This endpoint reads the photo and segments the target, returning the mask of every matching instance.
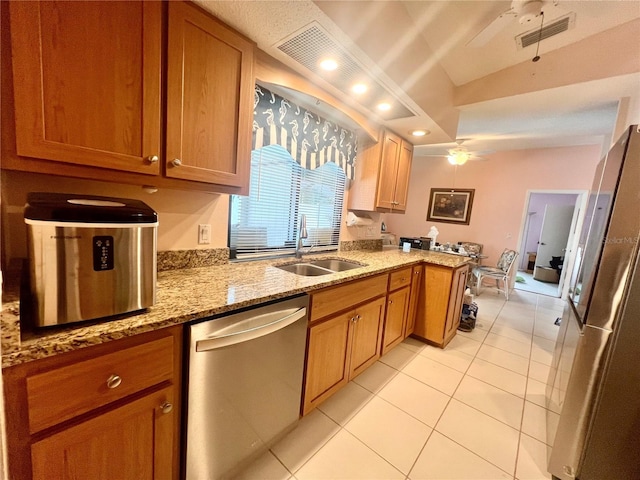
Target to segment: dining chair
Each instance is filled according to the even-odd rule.
[[[505,249],[498,260],[496,267],[484,266],[477,266],[472,269],[472,274],[475,279],[476,295],[480,296],[480,289],[483,279],[494,279],[496,282],[496,289],[500,292],[504,292],[507,302],[509,298],[509,278],[516,259],[518,254],[515,250]],[[503,281],[503,287],[501,290],[499,282]]]

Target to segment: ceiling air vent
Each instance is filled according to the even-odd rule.
[[[574,12],[570,12],[570,13],[553,21],[548,24],[543,26],[542,30],[539,28],[516,36],[516,42],[519,49],[522,49],[531,45],[535,45],[539,40],[541,41],[573,28],[575,24],[575,18],[576,16]]]
[[[366,71],[364,67],[326,32],[317,23],[313,22],[276,45],[278,49],[304,67],[318,75],[330,84],[371,111],[375,112],[385,120],[390,120],[415,116],[414,112],[405,105],[387,88],[382,85],[379,81],[373,80],[374,76]],[[326,72],[319,68],[319,63],[328,57],[333,58],[339,65],[338,69],[330,72]],[[368,92],[356,98],[351,90],[353,84],[364,82],[368,84]],[[377,111],[375,107],[380,102],[391,100],[393,104],[390,111],[382,113]]]

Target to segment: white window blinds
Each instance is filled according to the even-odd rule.
[[[294,253],[298,237],[301,214],[306,215],[308,238],[303,240],[304,247],[314,246],[314,250],[337,248],[345,187],[345,174],[335,163],[327,163],[313,170],[305,169],[295,162],[287,150],[278,145],[271,145],[252,151],[250,193],[247,197],[232,195],[230,208],[229,245],[233,257],[285,255]]]

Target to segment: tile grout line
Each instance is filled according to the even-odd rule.
[[[464,373],[460,381],[453,392],[438,419],[429,438],[433,435],[433,432],[437,432],[444,437],[463,448],[474,455],[501,471],[511,475],[511,477],[515,479],[515,474],[511,474],[502,468],[470,449],[436,429],[441,420],[444,413],[451,403],[452,400],[455,400],[483,414],[488,416],[493,419],[503,424],[505,424],[497,419],[457,399],[454,399],[454,396],[463,380],[468,374],[468,370],[470,369],[473,362],[477,357],[477,354],[484,343],[494,324],[500,313],[506,304],[506,299],[502,306],[499,310],[491,326],[482,342],[478,342],[481,344],[472,359]],[[412,470],[420,455],[422,451],[421,451],[413,465]],[[516,452],[516,465],[517,463],[517,450]],[[426,442],[422,449],[423,451],[425,446],[426,448]],[[470,378],[476,378],[470,375],[469,374]],[[515,466],[513,471],[515,472]],[[475,379],[480,381],[480,379]],[[511,429],[512,427],[508,425]]]

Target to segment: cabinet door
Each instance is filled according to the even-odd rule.
[[[394,196],[394,204],[393,209],[396,211],[400,211],[404,212],[406,210],[406,206],[408,194],[409,180],[413,154],[413,145],[403,140],[400,147],[396,179],[396,184]]]
[[[248,187],[251,149],[253,82],[253,55],[254,45],[196,7],[185,2],[169,2],[168,64],[167,71],[166,176],[175,178],[240,187]]]
[[[399,156],[402,140],[401,138],[389,132],[385,132],[380,163],[377,200],[376,206],[379,208],[391,209],[395,208],[395,191]]]
[[[11,2],[10,9],[15,102],[16,146],[18,155],[74,164],[156,175],[159,171],[161,116],[161,33],[162,23],[161,2],[132,1],[122,2],[98,1],[52,1],[48,2]]]
[[[449,303],[451,296],[451,290],[453,274],[453,270],[447,267],[429,264],[424,267],[424,279],[421,286],[421,294],[419,298],[419,303],[414,334],[440,346],[444,345],[445,331],[449,309]]]
[[[384,297],[361,306],[356,309],[354,320],[352,323],[352,339],[349,371],[350,371],[349,379],[353,378],[362,372],[378,359],[380,355],[380,347],[385,306],[385,301]]]
[[[310,327],[309,331],[304,399],[303,413],[305,414],[348,382],[348,356],[349,334],[351,320],[355,314],[354,310],[346,313],[329,318],[328,320]]]
[[[413,333],[416,321],[417,310],[420,292],[420,288],[424,269],[423,265],[418,265],[413,267],[410,291],[410,297],[405,331],[403,336],[406,337]]]
[[[173,403],[173,388],[169,387],[157,392],[147,395],[101,415],[61,431],[32,444],[31,451],[34,479],[72,479],[85,478],[94,480],[122,478],[145,480],[171,478],[173,469],[173,416],[179,414],[175,410],[167,411],[166,402]]]
[[[445,345],[454,336],[460,323],[464,293],[466,286],[468,268],[466,266],[456,270],[453,277],[449,302],[449,308],[445,330],[444,339]]]
[[[406,323],[406,318],[408,309],[409,299],[410,287],[406,287],[391,293],[387,297],[387,308],[385,318],[383,343],[382,354],[384,354],[403,340]]]

